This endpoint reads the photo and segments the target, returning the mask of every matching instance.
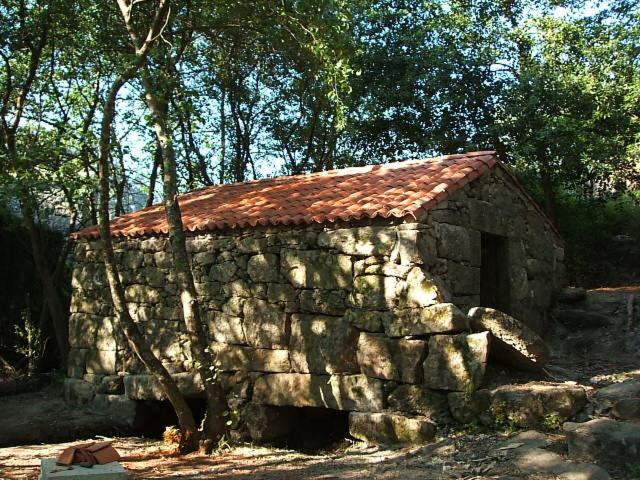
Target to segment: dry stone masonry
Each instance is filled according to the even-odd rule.
[[[208,232],[189,236],[187,244],[211,347],[232,408],[252,420],[249,432],[256,439],[270,439],[268,428],[260,429],[255,422],[276,425],[282,435],[288,407],[318,407],[349,411],[352,435],[372,441],[418,442],[432,438],[437,424],[465,417],[458,410],[473,411],[474,406],[461,406],[476,398],[468,393],[482,390],[487,362],[493,357],[492,348],[527,366],[538,368],[549,356],[535,333],[543,328],[553,292],[562,282],[563,247],[544,218],[502,169],[493,169],[418,218],[338,222],[292,227],[259,227]],[[121,413],[119,419],[130,423],[140,400],[164,400],[162,391],[131,352],[118,328],[100,255],[100,240],[81,240],[76,245],[70,324],[71,349],[66,392],[68,400]],[[168,242],[166,237],[115,238],[116,254],[130,312],[156,353],[187,396],[202,396],[202,383],[195,373],[183,324]],[[469,308],[481,305],[482,233],[503,236],[508,243],[506,263],[511,317],[487,309],[466,313]],[[487,393],[490,404],[498,393]]]

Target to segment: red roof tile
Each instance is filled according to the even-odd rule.
[[[185,231],[195,232],[229,228],[239,228],[260,225],[294,225],[354,220],[379,217],[411,217],[415,218],[497,164],[496,152],[475,152],[465,154],[449,155],[426,160],[414,160],[373,166],[357,167],[303,175],[289,176],[208,187],[179,196]],[[168,229],[163,204],[158,204],[142,210],[116,218],[111,223],[111,232],[113,237],[131,237],[167,233]],[[99,238],[98,228],[94,226],[73,233],[73,238]]]

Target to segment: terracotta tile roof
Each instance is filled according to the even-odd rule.
[[[194,232],[265,225],[293,225],[353,220],[381,217],[418,217],[424,212],[497,164],[496,152],[474,152],[465,154],[450,155],[424,160],[414,160],[380,165],[348,168],[311,174],[282,177],[208,187],[179,196],[185,230]],[[111,223],[111,232],[113,237],[132,237],[168,233],[163,204],[158,204],[142,210],[116,218]],[[94,226],[74,233],[73,238],[99,238],[98,228]]]

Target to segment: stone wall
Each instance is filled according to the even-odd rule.
[[[317,407],[375,413],[389,408],[405,414],[419,414],[410,404],[415,395],[425,397],[438,411],[447,400],[442,391],[468,391],[481,387],[491,339],[487,332],[470,333],[467,315],[457,307],[477,306],[478,228],[513,233],[514,251],[514,277],[526,284],[518,295],[524,313],[541,312],[544,306],[537,292],[548,302],[551,282],[542,282],[538,274],[551,275],[559,260],[542,218],[520,203],[511,185],[503,195],[504,179],[492,174],[430,213],[421,224],[388,220],[359,225],[339,224],[255,229],[202,234],[190,237],[187,244],[213,353],[229,396],[230,409],[238,412],[246,405]],[[123,422],[131,422],[137,400],[163,400],[162,392],[128,348],[116,324],[97,241],[82,241],[76,245],[70,324],[70,349],[66,398],[116,415],[124,410]],[[182,321],[168,242],[164,237],[118,240],[114,244],[130,312],[154,350],[188,396],[201,396],[201,384],[194,372],[189,346]],[[492,215],[476,211],[484,201],[495,209],[507,209],[516,218],[491,220]],[[526,267],[539,262],[531,277]]]

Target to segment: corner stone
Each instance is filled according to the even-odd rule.
[[[423,365],[424,369],[424,383],[427,387],[439,390],[462,391],[475,390],[480,387],[484,379],[489,348],[490,336],[489,331],[475,334],[443,335],[432,336],[429,341],[429,353]]]
[[[422,363],[426,355],[427,342],[421,340],[399,339],[391,339],[382,334],[372,334],[362,332],[359,338],[357,356],[362,373],[369,377],[400,381],[406,383],[422,383]]]

